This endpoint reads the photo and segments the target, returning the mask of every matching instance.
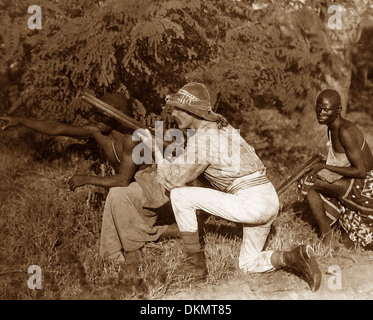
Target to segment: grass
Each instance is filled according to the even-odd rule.
[[[95,192],[102,192],[101,188],[85,187],[75,192],[68,191],[66,180],[77,170],[82,172],[87,170],[89,163],[82,163],[77,167],[64,167],[60,164],[35,161],[32,146],[32,137],[13,131],[1,133],[0,184],[0,227],[1,231],[0,250],[0,299],[30,300],[35,299],[159,299],[196,285],[191,280],[178,277],[177,272],[183,265],[182,245],[179,239],[147,244],[143,247],[139,274],[134,274],[133,270],[122,268],[119,264],[102,262],[98,255],[98,245],[102,216],[102,205],[98,204],[93,205],[87,198]],[[203,237],[209,274],[206,284],[218,284],[227,279],[239,278],[241,274],[238,265],[238,257],[241,241],[242,229],[238,225],[209,217],[205,222],[200,232]],[[282,205],[281,213],[274,224],[265,249],[274,250],[289,249],[301,243],[308,243],[313,245],[320,259],[327,257],[328,253],[320,247],[316,230],[305,218],[303,214],[306,210],[295,205],[294,192],[290,191],[281,199]],[[30,290],[27,285],[27,281],[30,276],[27,272],[29,265],[39,265],[42,271],[42,290]]]

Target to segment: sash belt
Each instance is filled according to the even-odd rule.
[[[271,182],[270,181],[266,175],[260,177],[244,180],[239,181],[236,183],[235,181],[228,187],[226,192],[231,194],[236,192],[240,190],[256,186],[267,183]]]

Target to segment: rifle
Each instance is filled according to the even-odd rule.
[[[82,99],[91,104],[107,115],[126,127],[134,130],[141,129],[145,129],[149,130],[154,139],[158,140],[155,135],[155,129],[149,127],[134,119],[101,100],[90,94],[86,92],[83,92]],[[171,142],[162,140],[163,146],[167,146],[171,144]]]
[[[280,195],[288,189],[293,183],[297,181],[304,175],[306,171],[305,169],[310,166],[321,161],[323,158],[322,154],[319,153],[314,155],[307,161],[297,170],[295,174],[292,175],[278,187],[276,189],[278,195]]]
[[[140,129],[148,129],[154,136],[154,129],[148,127],[144,125],[140,122],[128,116],[110,105],[90,94],[86,92],[83,92],[82,99],[91,104],[106,114],[126,127],[135,130]]]

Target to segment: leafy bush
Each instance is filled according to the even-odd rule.
[[[26,27],[28,2],[18,0],[12,2],[4,1],[1,9],[8,8],[1,17],[2,25],[0,36],[3,43],[1,59],[1,73],[7,76],[2,92],[2,113],[20,113],[39,118],[52,118],[80,124],[90,118],[92,107],[78,98],[85,89],[99,96],[109,91],[121,91],[133,100],[137,108],[135,117],[150,124],[158,117],[166,94],[177,89],[187,81],[203,81],[210,89],[215,108],[250,138],[249,142],[259,149],[266,144],[266,156],[288,147],[282,142],[290,132],[292,137],[294,132],[309,133],[299,141],[319,140],[314,138],[318,131],[310,126],[315,95],[324,79],[326,74],[337,68],[340,61],[327,44],[330,39],[317,12],[320,8],[317,4],[303,5],[295,10],[290,5],[276,6],[269,3],[260,10],[255,10],[249,1],[202,1],[198,0],[138,1],[103,1],[96,3],[84,0],[54,1],[42,0],[38,2],[42,10],[42,30],[30,30]],[[287,118],[286,126],[272,132],[272,121],[280,122]],[[271,110],[279,117],[268,120],[261,115]],[[313,146],[308,143],[303,143],[305,154],[310,155]]]
[[[90,106],[82,102],[72,103],[84,90],[91,89],[99,96],[108,91],[118,90],[139,101],[146,107],[147,112],[159,113],[164,96],[170,91],[174,91],[187,81],[195,80],[205,82],[211,90],[214,102],[221,112],[229,116],[245,109],[253,113],[253,121],[257,120],[255,110],[263,108],[275,109],[290,116],[293,112],[301,112],[314,103],[314,96],[329,70],[337,70],[341,61],[330,48],[328,34],[317,12],[322,7],[312,3],[313,8],[305,5],[295,10],[289,5],[270,5],[260,10],[254,10],[249,1],[202,1],[198,0],[138,1],[103,1],[96,3],[84,0],[71,0],[62,2],[42,0],[38,3],[43,13],[43,26],[41,30],[30,30],[24,26],[27,20],[27,3],[19,0],[11,3],[4,1],[2,9],[8,8],[2,16],[2,27],[0,34],[3,43],[0,73],[13,75],[17,81],[7,87],[7,102],[3,108],[10,113],[19,108],[40,117],[53,116],[69,121],[79,121],[78,116],[84,116]]]

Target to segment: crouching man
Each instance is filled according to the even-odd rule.
[[[278,215],[279,201],[276,191],[267,176],[265,167],[252,146],[247,143],[234,128],[229,125],[224,117],[212,111],[209,92],[202,83],[189,83],[181,88],[177,93],[166,97],[166,105],[173,108],[172,114],[180,129],[194,133],[189,136],[183,155],[176,158],[170,163],[166,160],[159,164],[157,170],[157,181],[170,191],[171,202],[184,247],[187,263],[183,273],[187,277],[204,278],[208,275],[204,254],[199,239],[196,211],[201,210],[228,220],[243,224],[243,238],[239,260],[239,267],[245,272],[264,272],[287,267],[299,272],[308,283],[312,291],[317,291],[321,283],[322,273],[316,261],[312,247],[308,245],[298,246],[290,251],[263,251],[272,224]],[[202,173],[216,189],[188,186],[186,184]]]

